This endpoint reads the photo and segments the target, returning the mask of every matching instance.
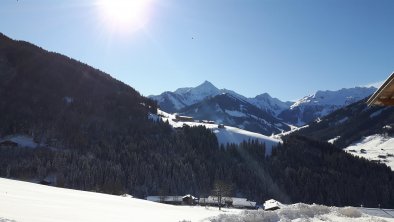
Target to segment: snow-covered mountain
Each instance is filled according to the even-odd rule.
[[[192,87],[180,88],[173,92],[165,92],[157,96],[150,96],[150,98],[156,100],[162,110],[170,113],[177,112],[184,115],[188,115],[200,120],[211,120],[228,125],[251,131],[269,135],[273,133],[278,133],[291,129],[288,125],[279,120],[276,117],[280,112],[289,108],[292,102],[283,102],[278,99],[272,97],[267,93],[262,94],[252,98],[248,98],[231,90],[225,89],[219,89],[210,82],[206,81],[197,87]]]
[[[233,91],[226,89],[219,89],[210,82],[206,81],[197,87],[180,88],[173,92],[165,92],[157,96],[151,96],[149,97],[157,101],[162,110],[169,112],[178,112],[198,118],[213,120],[244,129],[265,134],[279,133],[283,130],[289,130],[289,125],[301,126],[331,113],[338,109],[358,101],[372,94],[377,89],[373,87],[357,87],[337,90],[335,91],[318,91],[312,95],[306,96],[295,102],[284,102],[272,97],[268,93],[264,93],[253,98],[248,98]],[[256,118],[256,108],[265,114],[263,118]],[[226,102],[219,100],[226,100],[231,101],[231,109],[228,108]],[[225,98],[230,96],[234,99],[231,100]],[[247,110],[241,107],[249,107]]]
[[[212,120],[217,123],[221,123],[254,132],[257,132],[266,135],[276,134],[285,131],[290,130],[290,127],[286,124],[279,120],[269,112],[259,108],[245,100],[230,93],[224,93],[204,100],[196,104],[186,107],[179,111],[182,115],[191,116],[199,120]]]
[[[156,96],[148,96],[150,98],[157,101],[160,107],[164,110],[168,112],[174,112],[179,110],[187,106],[189,106],[199,102],[209,97],[215,96],[221,93],[221,91],[208,81],[206,81],[196,87],[190,87],[180,88],[173,92],[168,91]]]
[[[276,98],[271,97],[268,93],[264,93],[259,95],[258,95],[254,98],[249,98],[248,101],[252,104],[263,110],[264,110],[276,116],[281,112],[289,108],[293,103],[294,102],[283,102]]]
[[[294,103],[290,108],[281,112],[278,116],[280,118],[284,121],[291,124],[299,126],[303,125],[316,119],[327,115],[338,109],[346,106],[356,102],[362,99],[371,95],[377,88],[371,87],[357,87],[353,88],[342,89],[335,91],[318,91],[314,94],[303,98]]]
[[[190,87],[180,88],[172,92],[168,91],[156,96],[148,96],[153,100],[157,101],[162,110],[169,112],[176,112],[188,106],[193,105],[202,101],[209,98],[216,96],[220,94],[228,94],[233,96],[241,100],[244,100],[273,115],[276,115],[282,111],[289,108],[292,103],[290,102],[283,102],[278,99],[272,97],[267,93],[262,94],[257,96],[253,98],[248,98],[235,92],[231,90],[225,89],[219,89],[210,82],[206,81],[196,87]]]

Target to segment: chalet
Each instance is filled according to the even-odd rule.
[[[185,116],[180,116],[176,114],[175,117],[176,118],[172,120],[175,122],[180,122],[178,121],[185,122],[194,122],[194,121],[193,117]]]
[[[224,124],[218,124],[218,128],[224,129],[225,128]]]
[[[245,198],[236,198],[232,197],[232,205],[234,208],[249,209],[257,209],[257,205],[256,202],[250,201]]]
[[[209,196],[205,198],[197,198],[189,194],[183,196],[148,196],[146,199],[154,202],[175,205],[195,205],[197,204],[201,206],[218,206],[218,197],[214,196]],[[256,202],[250,201],[245,198],[227,197],[222,197],[220,205],[224,207],[230,207],[242,209],[257,209],[257,205]]]
[[[201,123],[214,124],[215,124],[215,121],[207,120],[200,120]]]
[[[18,145],[18,143],[8,140],[4,140],[6,141],[1,141],[0,144],[0,148],[13,147],[17,147]]]
[[[188,195],[182,196],[148,196],[146,199],[150,201],[167,204],[178,205],[195,205],[198,201],[199,200],[195,197],[189,194]]]
[[[279,209],[280,209],[280,203],[277,201],[273,199],[271,199],[266,201],[265,200],[264,206],[264,210],[267,211],[273,211]]]
[[[250,201],[245,198],[227,197],[222,197],[221,204],[221,206],[231,207],[243,209],[257,209],[257,205],[256,202]],[[214,196],[210,196],[206,198],[200,198],[198,204],[202,206],[218,206],[218,197]]]
[[[394,106],[394,72],[375,93],[368,99],[367,104],[370,106],[374,105],[383,106]]]
[[[189,194],[187,195],[186,195],[182,197],[182,201],[184,205],[194,205],[198,202],[198,198],[195,197]]]
[[[200,198],[198,203],[202,206],[218,206],[218,197],[216,196],[209,196],[205,198]],[[232,202],[231,198],[227,197],[222,197],[220,205],[223,206],[230,206]]]

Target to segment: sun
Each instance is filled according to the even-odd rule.
[[[98,5],[102,15],[102,17],[108,25],[114,28],[119,29],[129,30],[141,29],[147,24],[148,20],[149,12],[149,8],[152,0],[98,0]]]

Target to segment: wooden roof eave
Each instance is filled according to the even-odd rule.
[[[394,85],[394,73],[392,73],[389,77],[377,91],[368,99],[367,104],[368,106],[377,105],[394,105],[394,99],[388,97],[383,95],[382,94],[391,87],[391,89]]]

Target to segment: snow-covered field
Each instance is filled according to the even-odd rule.
[[[80,221],[87,222],[114,221],[118,222],[127,221],[145,222],[154,221],[167,222],[190,221],[290,221],[298,222],[305,221],[394,221],[388,214],[384,215],[384,212],[380,212],[381,217],[375,217],[364,214],[356,208],[339,208],[316,205],[297,204],[293,205],[281,205],[282,209],[271,212],[266,212],[262,210],[254,211],[245,211],[234,209],[227,209],[220,211],[216,208],[209,208],[194,206],[173,206],[132,198],[128,196],[125,197],[88,192],[59,188],[0,178],[0,222],[76,222]],[[372,214],[377,210],[372,209]]]
[[[207,218],[224,213],[216,208],[212,208],[181,206],[173,206],[127,197],[117,196],[59,188],[0,178],[0,222],[79,222],[107,222],[112,221],[116,222],[129,221],[175,222],[184,220],[189,221],[203,221]],[[241,211],[233,209],[224,211],[227,214],[236,214]]]
[[[382,135],[376,134],[377,135],[372,135],[364,138],[360,141],[353,144],[345,149],[345,151],[353,155],[361,157],[374,161],[379,161],[389,166],[394,171],[394,138],[386,137]]]
[[[162,119],[164,121],[168,121],[170,125],[171,125],[175,128],[180,128],[185,124],[189,126],[204,126],[208,129],[211,129],[212,131],[217,136],[219,144],[224,144],[231,143],[238,144],[244,141],[248,141],[249,139],[253,140],[258,139],[261,143],[265,143],[266,147],[266,154],[270,154],[273,146],[274,146],[281,142],[281,140],[276,138],[269,137],[261,134],[248,131],[234,127],[228,126],[223,127],[225,128],[219,128],[217,124],[204,123],[194,122],[172,121],[176,118],[174,114],[170,114],[160,110],[158,110],[158,114]],[[154,119],[158,118],[151,114],[150,118]]]

